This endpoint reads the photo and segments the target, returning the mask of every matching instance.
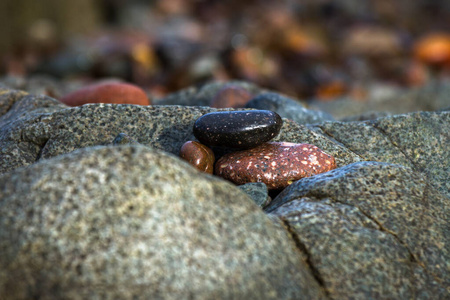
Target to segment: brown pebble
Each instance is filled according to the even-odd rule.
[[[216,108],[244,108],[247,102],[252,99],[253,95],[243,88],[237,85],[226,85],[218,91],[212,100],[210,106]]]
[[[194,141],[189,141],[184,143],[180,150],[180,157],[187,161],[199,170],[206,173],[213,174],[213,168],[215,160],[214,154],[212,150],[206,146],[198,142]]]
[[[215,174],[233,182],[239,185],[251,182],[263,182],[267,185],[269,189],[281,189],[302,178],[326,172],[336,168],[335,158],[313,145],[276,142],[270,142],[251,149],[229,153],[218,160],[215,166]]]
[[[151,103],[146,94],[142,89],[137,86],[131,84],[119,82],[105,82],[101,83],[93,84],[82,88],[60,98],[59,100],[69,106],[78,106],[89,103],[104,103],[127,104],[146,105],[150,105]]]

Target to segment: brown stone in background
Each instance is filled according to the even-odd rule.
[[[243,88],[239,86],[235,85],[227,85],[220,89],[212,100],[210,106],[216,108],[244,108],[247,102],[252,99],[253,95]]]

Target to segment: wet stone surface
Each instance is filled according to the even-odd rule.
[[[255,147],[272,139],[278,134],[282,126],[283,122],[280,116],[275,112],[264,110],[248,110],[244,111],[227,111],[215,112],[204,115],[196,120],[194,125],[193,132],[196,138],[202,143],[211,146],[222,146],[246,149]]]
[[[218,160],[215,166],[215,174],[233,182],[237,184],[244,184],[250,182],[263,182],[267,185],[269,189],[280,189],[285,187],[302,178],[329,171],[336,168],[335,159],[314,145],[306,144],[302,144],[271,142],[252,149],[229,153]]]
[[[184,143],[180,150],[180,157],[187,161],[196,168],[201,171],[207,173],[212,174],[215,160],[214,154],[212,150],[206,146],[202,144],[195,141],[189,141]]]

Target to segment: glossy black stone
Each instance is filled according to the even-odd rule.
[[[209,113],[204,115],[197,119],[194,125],[193,132],[196,138],[203,144],[211,146],[224,146],[228,147],[246,149],[255,147],[272,139],[278,134],[282,126],[282,119],[278,114],[272,111],[264,110],[244,110],[242,111],[226,111]]]

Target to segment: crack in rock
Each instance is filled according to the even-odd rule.
[[[367,124],[379,132],[384,136],[387,138],[391,145],[400,151],[403,155],[410,163],[413,168],[415,170],[425,174],[422,170],[421,172],[420,169],[418,167],[404,151],[400,146],[395,143],[391,138],[383,129],[378,127],[374,122],[370,122]]]
[[[353,150],[346,144],[340,140],[336,138],[333,134],[329,132],[320,125],[317,125],[317,128],[320,129],[323,134],[323,136],[327,138],[333,142],[341,146],[349,151],[355,155],[361,158],[362,160],[367,161],[368,159],[357,153]]]
[[[324,292],[326,297],[330,300],[330,295],[325,285],[325,282],[320,273],[318,269],[313,265],[311,255],[305,244],[301,241],[299,236],[291,226],[288,221],[284,217],[276,216],[279,218],[294,242],[297,249],[306,256],[306,264],[309,268],[312,275]]]

